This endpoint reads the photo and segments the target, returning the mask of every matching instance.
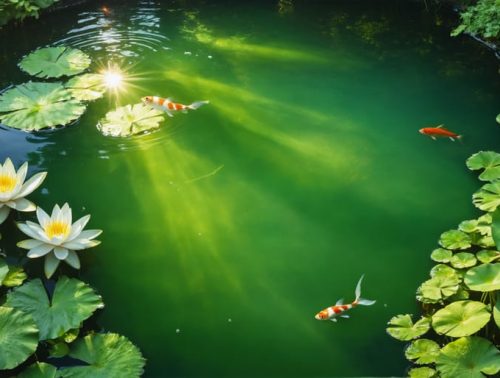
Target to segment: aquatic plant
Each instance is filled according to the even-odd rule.
[[[34,203],[24,198],[40,186],[46,176],[46,172],[41,172],[34,175],[29,180],[25,182],[25,180],[29,164],[25,163],[16,171],[12,162],[8,157],[2,166],[0,163],[0,224],[3,223],[9,214],[11,209],[24,212],[28,212],[35,211],[36,207]]]
[[[17,20],[21,21],[28,17],[33,17],[38,18],[39,14],[41,10],[46,8],[60,0],[0,0],[0,27],[6,24],[12,20]]]
[[[418,365],[430,365],[412,368],[409,372],[409,377],[480,378],[489,375],[497,374],[500,370],[500,352],[494,345],[498,343],[500,322],[500,254],[500,209],[496,210],[500,203],[500,154],[489,151],[472,155],[466,163],[470,170],[483,170],[479,179],[488,182],[477,192],[473,195],[473,202],[479,209],[489,212],[476,219],[461,222],[456,230],[444,231],[439,240],[440,247],[431,252],[431,259],[438,263],[431,270],[430,279],[421,284],[417,291],[417,300],[421,302],[424,313],[422,318],[428,326],[426,331],[417,332],[413,324],[409,315],[397,315],[388,322],[387,332],[394,338],[404,341],[414,340],[407,348],[405,354],[407,359]],[[425,339],[419,338],[428,331],[430,335]]]
[[[76,99],[80,101],[88,101],[95,100],[103,96],[104,92],[106,91],[106,87],[104,84],[104,75],[100,74],[84,74],[72,78],[64,85],[68,89],[71,95]]]
[[[461,12],[460,16],[461,20],[461,24],[452,31],[451,35],[456,36],[462,33],[468,33],[479,36],[483,38],[500,38],[500,22],[498,21],[500,18],[500,3],[496,0],[480,0],[475,4],[467,7],[465,11]]]

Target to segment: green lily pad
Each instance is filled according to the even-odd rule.
[[[431,259],[437,262],[442,262],[444,263],[449,262],[452,256],[453,255],[451,251],[446,249],[440,248],[433,250],[431,254]]]
[[[473,202],[475,206],[484,211],[491,212],[495,211],[500,204],[500,182],[493,182],[486,184],[473,195]]]
[[[138,134],[158,128],[160,124],[164,119],[163,113],[148,106],[141,104],[137,104],[133,105],[128,105],[119,108],[106,114],[105,118],[101,119],[98,125],[98,129],[106,136],[117,136],[124,137]]]
[[[472,220],[466,220],[461,222],[458,227],[460,231],[462,231],[468,233],[472,233],[476,231],[478,226],[478,221],[474,219]]]
[[[67,124],[77,119],[85,110],[85,106],[76,100],[72,98],[70,93],[58,83],[37,83],[29,82],[15,87],[4,92],[0,97],[0,121],[6,125],[15,128],[30,131]]]
[[[473,244],[480,246],[482,248],[490,248],[495,247],[495,243],[492,236],[490,235],[486,236],[481,236],[473,240]]]
[[[89,67],[91,60],[88,55],[77,49],[61,46],[57,47],[47,47],[36,50],[22,59],[19,66],[22,70],[33,76],[40,78],[57,78],[63,76],[72,76],[82,72]]]
[[[53,339],[63,335],[67,331],[71,329],[80,327],[81,323],[93,314],[96,309],[103,307],[103,303],[101,297],[95,293],[93,289],[89,286],[81,281],[65,277],[61,277],[57,282],[55,288],[52,298],[49,300],[47,293],[41,281],[37,279],[30,281],[15,289],[7,295],[6,305],[16,308],[32,315],[40,331],[40,340]]]
[[[28,358],[37,349],[38,341],[38,329],[33,319],[30,315],[16,309],[8,307],[0,307],[0,370],[7,369],[11,369],[17,366]]]
[[[453,277],[457,277],[458,279],[457,271],[447,265],[443,264],[437,264],[432,268],[430,272],[430,276],[433,278],[438,276],[451,278]]]
[[[3,280],[1,283],[4,286],[9,287],[13,287],[20,286],[24,281],[27,277],[27,276],[22,267],[14,266],[9,266],[8,271]]]
[[[484,378],[483,374],[490,375],[496,374],[500,369],[500,353],[496,347],[490,342],[483,338],[475,336],[464,337],[450,343],[443,347],[437,359],[436,366],[442,378]]]
[[[497,292],[496,296],[496,300],[495,305],[493,309],[493,314],[494,320],[498,328],[500,329],[500,292]]]
[[[57,370],[55,366],[45,363],[41,362],[37,362],[26,369],[17,376],[17,378],[57,378]]]
[[[417,364],[427,364],[434,363],[440,351],[439,345],[434,341],[426,339],[420,339],[412,342],[406,350],[405,355],[408,360],[413,360]]]
[[[429,367],[417,367],[419,368],[414,368],[412,369],[408,372],[409,378],[437,378],[437,372],[433,369]]]
[[[399,340],[404,341],[408,341],[417,338],[422,335],[426,333],[430,328],[430,319],[423,317],[414,324],[411,318],[411,315],[408,314],[404,315],[398,315],[390,319],[388,323],[387,331],[389,335]]]
[[[103,95],[106,90],[106,88],[103,81],[105,77],[101,74],[85,74],[78,76],[74,77],[67,82],[65,86],[69,91],[74,98],[81,101],[90,101],[95,100],[103,96]]]
[[[0,257],[0,284],[3,284],[3,281],[7,275],[9,271],[9,268],[4,259]]]
[[[455,268],[460,269],[468,268],[473,266],[477,264],[477,260],[474,254],[465,252],[461,252],[454,255],[453,256],[450,260],[450,264]]]
[[[500,263],[496,263],[492,264],[483,264],[473,268],[469,269],[465,275],[464,282],[470,289],[476,291],[487,292],[496,290],[500,290]]]
[[[465,301],[453,302],[435,313],[432,317],[432,327],[437,333],[452,337],[460,337],[472,335],[480,330],[487,324],[491,317],[491,315],[484,303],[475,301]]]
[[[477,170],[484,169],[484,171],[480,174],[479,179],[483,181],[491,181],[496,180],[500,178],[500,154],[492,151],[482,151],[473,155],[467,159],[466,164],[469,169],[473,170]]]
[[[498,250],[499,247],[500,249],[500,209],[496,209],[492,214],[492,222],[491,226],[492,236],[494,240]]]
[[[477,258],[480,262],[485,263],[489,263],[499,258],[500,258],[500,252],[495,250],[480,250],[476,255]]]
[[[86,378],[90,377],[95,378],[123,377],[132,378],[141,376],[145,362],[139,349],[126,338],[120,335],[110,333],[108,334],[92,334],[80,339],[73,344],[69,356],[89,364],[86,366],[80,366],[60,369],[60,376],[66,378]]]
[[[460,287],[458,291],[453,295],[447,298],[448,301],[453,302],[451,301],[456,301],[465,300],[470,298],[470,291],[462,288]]]
[[[417,299],[424,303],[436,303],[441,301],[457,293],[459,289],[459,285],[460,281],[459,277],[455,274],[451,275],[438,274],[421,284],[417,291]]]
[[[459,230],[451,230],[443,233],[440,238],[439,243],[442,247],[449,249],[465,249],[471,247],[471,239],[469,235]]]

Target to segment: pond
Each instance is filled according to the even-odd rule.
[[[105,329],[124,334],[140,347],[147,360],[145,377],[246,377],[403,376],[407,367],[400,343],[386,335],[385,324],[394,314],[419,312],[413,296],[417,287],[429,274],[429,255],[441,233],[478,214],[470,203],[470,196],[479,186],[476,176],[465,169],[465,158],[480,150],[498,149],[500,129],[495,123],[500,85],[495,55],[469,38],[448,37],[453,16],[426,10],[420,2],[231,1],[96,1],[47,15],[20,28],[8,28],[0,32],[0,88],[30,80],[16,65],[23,56],[41,46],[65,46],[80,48],[92,58],[91,72],[113,64],[125,74],[124,87],[94,102],[74,125],[52,131],[27,133],[0,126],[0,161],[11,156],[16,167],[26,160],[34,170],[50,172],[41,189],[30,197],[44,209],[68,201],[76,218],[91,213],[90,227],[104,229],[99,247],[83,252],[81,276],[101,293],[107,305],[96,321]],[[210,104],[187,114],[176,114],[154,132],[125,138],[103,136],[96,126],[102,117],[117,106],[138,103],[143,96],[171,97],[183,103],[209,99]],[[342,298],[353,301],[355,284],[363,273],[362,295],[378,303],[350,311],[351,317],[334,323],[314,320],[315,313]],[[441,124],[463,136],[462,141],[434,140],[418,133],[419,128]],[[4,235],[4,249],[13,251],[17,236]],[[40,269],[38,262],[30,262],[29,269]],[[75,271],[66,266],[62,271],[75,276]]]

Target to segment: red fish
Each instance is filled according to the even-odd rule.
[[[430,136],[432,139],[436,140],[437,137],[447,137],[453,141],[457,139],[461,139],[463,137],[462,136],[455,133],[446,129],[445,129],[443,124],[440,125],[436,127],[428,127],[420,129],[419,131],[421,134]]]
[[[164,111],[168,116],[173,117],[172,112],[176,111],[180,111],[185,113],[189,110],[195,110],[204,105],[209,103],[209,101],[198,101],[188,105],[181,104],[175,103],[169,98],[163,98],[155,96],[146,96],[141,99],[144,104],[149,105],[157,110]]]

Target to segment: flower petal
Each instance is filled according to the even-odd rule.
[[[26,196],[32,192],[41,185],[47,174],[47,172],[40,172],[31,177],[31,178],[24,183],[20,191],[15,195],[14,199],[20,198]]]
[[[80,261],[78,256],[75,251],[70,250],[69,249],[67,258],[65,260],[66,263],[72,267],[76,269],[80,269]]]
[[[36,211],[36,214],[39,222],[42,228],[45,229],[46,225],[50,222],[50,218],[48,214],[42,209],[39,206]]]
[[[60,264],[60,260],[55,257],[53,253],[47,255],[45,259],[44,269],[46,277],[49,278],[52,276],[59,265]]]
[[[21,241],[16,244],[19,248],[28,249],[32,249],[41,245],[45,243],[44,242],[34,239],[28,239]]]
[[[75,239],[86,239],[88,240],[93,239],[99,236],[103,231],[101,230],[84,230],[86,231],[82,231],[78,237]]]
[[[60,260],[65,260],[68,255],[68,251],[66,248],[56,247],[54,249],[54,253],[56,257]]]
[[[53,209],[51,215],[51,219],[54,220],[58,220],[60,213],[61,210],[58,204],[56,204]]]
[[[68,204],[69,203],[65,203],[61,209],[61,214],[60,214],[62,222],[71,225],[72,223],[72,213],[71,209]]]
[[[40,236],[32,229],[26,224],[22,223],[17,223],[18,228],[24,233],[30,237],[34,239],[45,241],[42,237],[41,239]]]
[[[2,206],[4,207],[0,207],[0,224],[2,224],[8,216],[10,212],[10,208],[6,206]]]
[[[17,176],[15,188],[13,189],[12,194],[13,198],[19,192],[26,177],[28,167],[28,163],[26,161],[19,169],[17,172],[16,176]]]
[[[14,176],[16,176],[16,172],[13,164],[10,158],[7,158],[3,166],[3,171],[5,175]]]
[[[34,248],[29,251],[27,255],[30,258],[37,258],[45,255],[51,251],[54,247],[53,245],[47,244],[41,244],[41,245]]]
[[[90,219],[90,215],[86,215],[75,222],[71,227],[71,231],[66,240],[67,242],[71,241],[80,235],[81,232],[86,225]]]
[[[10,202],[15,206],[10,205],[11,208],[13,208],[18,211],[24,212],[28,212],[35,211],[36,209],[36,205],[32,202],[24,198],[19,198]]]
[[[46,241],[44,242],[50,243],[50,241],[47,235],[46,234],[44,229],[42,229],[40,225],[36,223],[30,221],[26,221],[26,225],[33,231],[34,231],[37,236],[38,234],[38,239],[41,240]]]

